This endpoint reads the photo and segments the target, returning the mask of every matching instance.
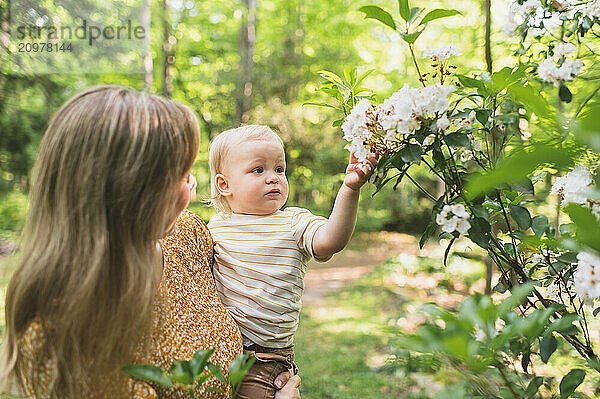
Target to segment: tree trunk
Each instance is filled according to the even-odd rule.
[[[247,122],[248,118],[248,112],[251,104],[252,86],[252,78],[254,62],[253,60],[255,47],[256,33],[256,24],[257,0],[242,0],[246,8],[240,30],[239,49],[240,57],[238,86],[236,92],[236,113],[235,120],[240,124]]]
[[[162,96],[169,98],[172,96],[173,89],[172,78],[172,70],[174,59],[171,42],[174,38],[171,34],[171,27],[168,9],[168,5],[166,0],[161,0],[161,4],[163,9],[163,63]]]
[[[491,48],[491,0],[484,0],[483,6],[485,15],[485,56],[486,66],[487,72],[491,74],[493,70]]]
[[[491,50],[491,0],[484,0],[483,5],[485,17],[485,59],[487,72],[491,74],[493,70],[493,66]],[[491,295],[491,281],[493,273],[493,262],[489,256],[486,256],[485,261],[486,268],[485,285],[485,294]]]

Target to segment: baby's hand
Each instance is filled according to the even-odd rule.
[[[344,184],[349,188],[356,191],[360,190],[360,189],[372,174],[377,164],[377,154],[369,154],[366,160],[359,163],[354,153],[351,153],[350,157],[350,161],[346,170],[346,174],[344,180]]]

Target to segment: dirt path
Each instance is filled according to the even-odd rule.
[[[365,275],[376,265],[395,255],[402,253],[415,254],[418,248],[416,238],[410,235],[390,232],[378,232],[374,233],[362,233],[353,238],[347,247],[327,262],[320,263],[313,260],[309,262],[308,269],[305,279],[305,289],[302,303],[309,305],[318,304],[325,294],[331,291],[339,289]]]

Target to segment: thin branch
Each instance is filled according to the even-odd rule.
[[[437,200],[434,196],[429,193],[416,182],[409,174],[405,174],[406,177],[422,192],[426,195],[434,202],[438,201]]]

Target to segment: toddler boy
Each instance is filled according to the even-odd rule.
[[[238,398],[274,398],[275,389],[273,382],[278,374],[289,369],[294,373],[293,356],[293,335],[297,329],[307,261],[312,257],[322,262],[343,249],[348,242],[355,226],[360,188],[368,180],[376,164],[376,156],[370,156],[362,165],[352,156],[329,219],[313,215],[306,209],[291,207],[280,210],[287,200],[288,192],[284,147],[281,138],[267,126],[251,125],[226,131],[216,136],[210,146],[209,159],[211,174],[211,202],[219,211],[208,223],[215,245],[214,275],[218,292],[224,304],[238,324],[243,337],[244,348],[257,359],[238,390]]]

